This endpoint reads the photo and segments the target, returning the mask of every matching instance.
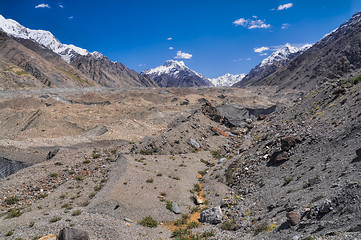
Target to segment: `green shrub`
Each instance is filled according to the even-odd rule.
[[[88,164],[92,162],[88,159],[87,159],[83,161],[84,164]]]
[[[12,236],[13,235],[13,231],[9,231],[4,235],[7,236]]]
[[[81,214],[83,212],[79,209],[74,211],[73,211],[71,215],[73,216],[77,216]]]
[[[166,201],[166,208],[171,211],[173,212],[173,210],[172,206],[173,202],[171,201]]]
[[[154,179],[152,178],[150,178],[146,180],[146,183],[153,183],[154,181]]]
[[[11,196],[5,199],[5,203],[8,205],[16,204],[19,200],[17,196]]]
[[[59,176],[58,175],[57,173],[56,173],[51,173],[49,176],[54,178]]]
[[[192,221],[188,224],[187,228],[190,229],[198,228],[200,225],[200,223],[196,221]]]
[[[293,177],[285,177],[284,180],[284,184],[282,185],[288,185],[292,180],[293,182]]]
[[[7,213],[6,214],[5,218],[8,219],[12,218],[19,217],[24,213],[20,211],[22,210],[20,209],[9,209]]]
[[[221,228],[223,230],[225,230],[230,231],[235,224],[235,222],[233,221],[224,221],[226,222],[222,223]]]
[[[259,235],[257,234],[267,231],[268,227],[265,223],[261,223],[263,224],[258,225],[254,231],[255,235]]]
[[[144,226],[152,228],[156,228],[158,226],[158,222],[151,216],[148,216],[144,218],[140,221],[139,220],[139,224],[140,224]]]
[[[53,223],[61,220],[62,218],[58,216],[55,216],[48,221],[52,223]]]

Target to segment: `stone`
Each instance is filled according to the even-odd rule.
[[[89,240],[89,236],[87,232],[86,231],[74,228],[65,228],[61,230],[59,234],[59,240]]]
[[[288,156],[287,152],[280,151],[276,151],[274,152],[273,152],[270,158],[269,164],[280,164],[284,162],[289,160],[289,156]]]
[[[348,231],[349,232],[361,232],[361,224],[359,224],[355,226],[350,228]]]
[[[299,224],[300,220],[301,219],[300,214],[299,214],[296,212],[288,212],[286,215],[288,222],[293,226],[295,226]]]
[[[198,149],[200,148],[200,146],[198,142],[192,138],[190,138],[190,144],[194,147]]]
[[[196,203],[199,205],[205,203],[205,198],[201,196],[196,196]]]
[[[324,201],[319,209],[319,214],[325,214],[331,211],[333,208],[331,207],[332,203],[330,200],[326,199],[324,200],[326,201]]]
[[[124,221],[131,223],[133,223],[133,221],[132,220],[128,218],[124,218]]]
[[[51,234],[52,235],[45,236],[40,238],[39,240],[56,240],[56,236]]]
[[[228,159],[224,158],[221,158],[220,160],[219,158],[218,164],[220,164],[224,161]]]
[[[321,183],[321,181],[322,181],[320,176],[317,176],[313,178],[308,180],[308,185],[311,186]]]
[[[359,157],[361,157],[361,148],[360,148],[356,150],[356,155]]]
[[[59,148],[56,149],[51,151],[50,150],[46,158],[46,160],[49,160],[56,156],[56,155],[59,151]]]
[[[287,151],[294,147],[296,144],[296,138],[291,136],[289,137],[287,137],[281,138],[281,150],[283,151]]]
[[[176,202],[173,202],[172,205],[172,209],[175,214],[180,214],[181,212],[181,210],[179,206]]]
[[[265,119],[266,117],[264,114],[260,114],[257,119],[258,120],[260,121]]]
[[[220,206],[216,206],[216,207],[211,208],[201,212],[200,217],[200,222],[204,222],[212,224],[217,224],[221,222],[223,215]]]

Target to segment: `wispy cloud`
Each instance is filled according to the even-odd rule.
[[[169,47],[169,50],[173,50],[174,48],[173,47]]]
[[[271,27],[271,25],[266,23],[265,20],[258,19],[254,20],[250,19],[241,18],[237,20],[232,23],[237,26],[242,26],[249,29],[253,29],[257,28],[262,29],[262,28],[266,29]],[[254,17],[256,17],[255,15]]]
[[[169,41],[173,40],[174,39],[170,37],[166,39],[168,40]]]
[[[57,5],[61,8],[63,8],[65,7],[61,4]]]
[[[269,50],[269,47],[260,47],[258,48],[254,48],[254,52],[257,53],[263,53],[265,51]]]
[[[36,6],[34,7],[36,8],[49,8],[51,7],[47,4],[40,4]]]
[[[183,51],[177,51],[177,55],[174,57],[177,59],[190,59],[192,58],[192,54],[181,52]]]
[[[74,16],[70,16],[71,17],[67,18],[71,20],[74,19]]]
[[[290,24],[286,23],[282,24],[282,27],[280,28],[284,29],[288,29],[290,26]]]
[[[293,7],[293,3],[288,3],[286,4],[281,5],[278,7],[278,11],[287,9]]]

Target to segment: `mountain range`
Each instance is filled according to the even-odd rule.
[[[117,87],[121,88],[128,87],[143,87],[141,86],[153,87],[158,85],[151,78],[139,74],[120,63],[111,61],[103,55],[97,52],[91,52],[73,45],[62,44],[52,33],[42,30],[31,30],[10,19],[6,19],[0,15],[0,40],[1,46],[0,51],[1,89],[9,89],[29,87],[31,88],[54,87],[85,87],[94,86]]]

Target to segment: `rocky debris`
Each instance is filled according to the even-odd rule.
[[[59,234],[59,240],[89,240],[89,235],[86,231],[74,228],[65,228],[61,230]]]
[[[55,150],[49,151],[48,156],[47,154],[46,160],[49,160],[56,156],[56,155],[59,151],[61,149],[57,148]]]
[[[321,183],[322,180],[320,176],[317,176],[308,180],[308,186],[311,186]]]
[[[201,212],[200,218],[200,222],[204,222],[212,224],[217,224],[221,222],[223,216],[222,211],[220,207],[221,206],[216,206],[218,207],[214,207]]]
[[[361,224],[359,224],[355,226],[350,228],[348,231],[349,232],[360,232],[361,234]]]
[[[213,121],[223,124],[228,127],[235,127],[235,125],[230,122],[227,118],[222,115],[221,115],[220,111],[209,102],[208,101],[203,105],[202,109],[202,113]]]
[[[175,214],[180,214],[181,212],[181,210],[179,206],[176,202],[173,202],[172,205],[172,209]]]
[[[288,212],[286,215],[287,219],[290,224],[290,225],[295,226],[299,224],[300,222],[301,217],[299,213],[295,212]]]
[[[261,121],[265,119],[266,117],[266,115],[262,114],[260,114],[257,119],[257,120]]]
[[[296,144],[296,143],[300,142],[299,140],[292,136],[287,137],[281,138],[281,150],[283,151],[287,151],[294,147]]]

